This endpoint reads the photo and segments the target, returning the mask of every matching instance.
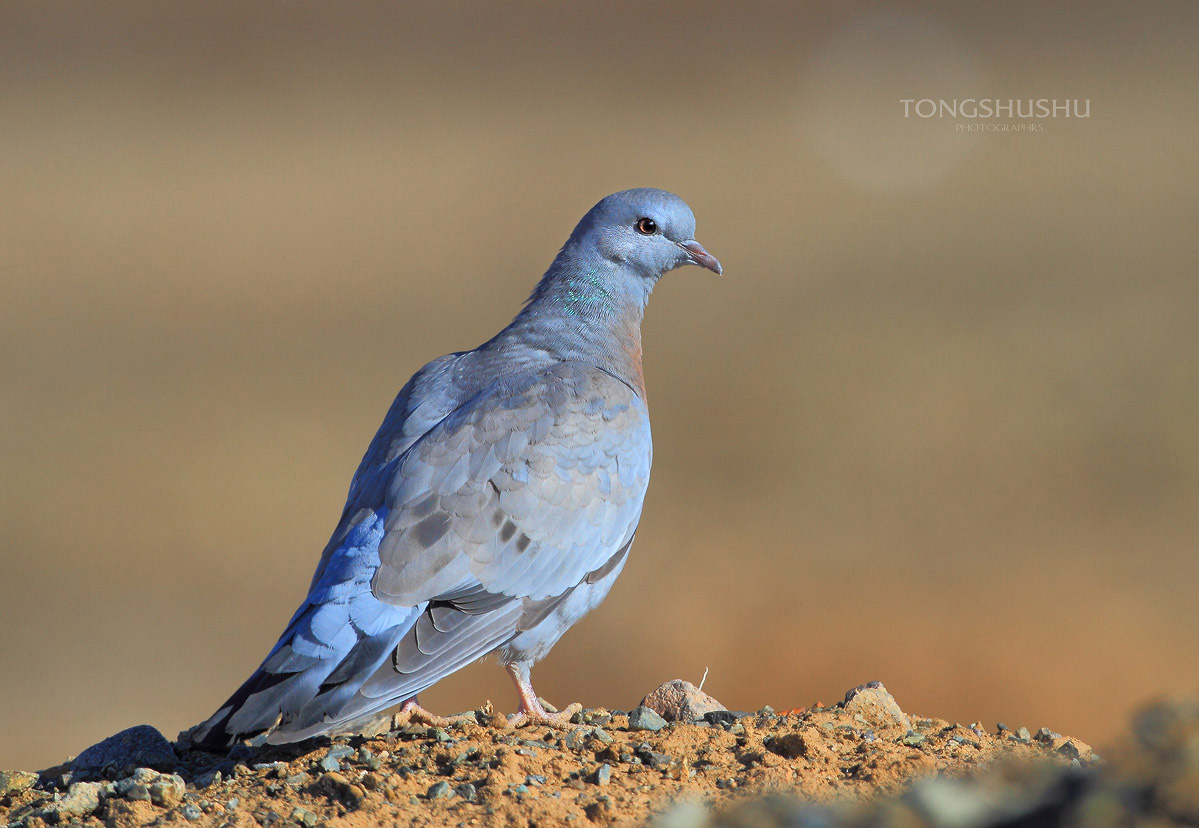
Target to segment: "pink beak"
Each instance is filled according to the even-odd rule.
[[[710,270],[718,275],[722,275],[722,267],[719,261],[707,251],[698,241],[692,240],[677,243],[686,251],[688,262]]]

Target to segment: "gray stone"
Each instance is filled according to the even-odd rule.
[[[440,781],[431,786],[428,790],[426,795],[429,800],[447,799],[452,797],[456,794],[447,781]]]
[[[1072,760],[1076,760],[1081,756],[1080,752],[1076,746],[1072,741],[1067,740],[1056,749],[1056,752],[1065,757]]]
[[[190,821],[194,821],[200,819],[203,815],[203,811],[194,804],[190,803],[184,805],[180,812],[184,818]]]
[[[157,806],[167,808],[174,806],[181,802],[185,791],[185,784],[180,776],[162,776],[149,786],[150,800]]]
[[[645,706],[639,706],[629,713],[629,731],[644,731],[657,732],[666,726],[667,722],[655,711]]]
[[[455,787],[454,792],[466,802],[475,802],[477,799],[477,790],[474,784],[470,783],[464,783]]]
[[[309,828],[313,828],[320,821],[316,814],[300,806],[296,806],[291,813],[290,818],[292,821]]]
[[[611,767],[608,763],[603,763],[591,776],[590,781],[599,786],[606,786],[610,784],[612,772]]]
[[[331,756],[323,757],[318,764],[320,769],[327,772],[337,772],[341,770],[341,766],[337,758]]]
[[[209,787],[222,781],[222,773],[218,770],[212,770],[197,775],[194,779],[194,783],[197,788],[201,789]]]
[[[47,810],[59,818],[75,816],[81,817],[90,814],[99,808],[100,802],[100,784],[95,782],[77,782],[70,785],[68,793],[51,804]]]
[[[726,710],[724,705],[689,682],[678,678],[664,683],[642,699],[641,706],[655,711],[667,721],[682,721],[687,722],[701,719],[708,713]]]
[[[98,776],[108,768],[119,776],[139,767],[153,768],[169,772],[178,762],[170,742],[156,729],[148,725],[139,725],[122,731],[89,747],[79,754],[71,764],[72,773],[82,776]]]

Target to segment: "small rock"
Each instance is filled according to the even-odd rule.
[[[911,729],[910,720],[881,682],[873,681],[854,688],[847,692],[843,703],[845,711],[861,716],[877,727],[900,727],[906,731]]]
[[[222,773],[218,770],[213,770],[197,775],[194,779],[194,783],[196,787],[201,789],[209,787],[222,781]]]
[[[691,721],[703,718],[707,713],[726,710],[724,705],[685,680],[675,679],[663,684],[644,697],[640,704],[658,713],[665,721]]]
[[[674,761],[672,757],[666,754],[650,751],[642,754],[641,758],[646,765],[654,769],[661,770],[669,767]]]
[[[81,817],[90,814],[100,807],[100,784],[95,782],[77,782],[70,785],[68,793],[49,805],[46,811],[58,817],[59,821],[64,817]]]
[[[606,786],[610,784],[611,778],[611,766],[607,763],[603,763],[591,776],[589,781],[600,786]]]
[[[292,811],[290,815],[290,819],[298,824],[305,826],[305,828],[314,828],[320,820],[313,812],[297,805]]]
[[[158,730],[148,725],[139,725],[122,731],[87,748],[79,754],[71,764],[72,773],[82,776],[97,776],[109,769],[120,775],[139,767],[154,768],[163,771],[170,771],[178,762],[171,744]]]
[[[131,801],[150,801],[151,798],[149,789],[146,785],[140,784],[134,784],[123,794],[125,798]]]
[[[1067,740],[1056,749],[1057,753],[1071,760],[1076,760],[1080,757],[1081,753],[1072,741]]]
[[[1053,732],[1047,727],[1041,727],[1033,738],[1038,741],[1045,744],[1050,744],[1058,738],[1060,738],[1060,734]]]
[[[927,738],[922,734],[909,730],[900,740],[900,744],[912,747],[916,747],[924,743]]]
[[[431,786],[427,791],[426,796],[428,800],[448,799],[456,794],[447,781],[440,781]]]
[[[306,772],[300,772],[286,777],[285,782],[288,785],[294,788],[302,787],[306,785],[310,782],[312,777]]]
[[[0,796],[9,796],[28,789],[38,782],[38,775],[34,773],[16,770],[18,771],[0,771]]]
[[[629,713],[629,731],[644,731],[657,732],[666,726],[667,722],[655,711],[645,706],[639,706]]]
[[[194,821],[200,819],[203,815],[202,810],[194,804],[188,802],[180,811],[181,815],[186,819],[190,821]]]
[[[1031,735],[1029,731],[1026,727],[1020,727],[1016,732],[1016,740],[1027,743],[1031,741]]]
[[[466,802],[473,802],[477,801],[477,790],[474,784],[470,783],[464,783],[454,787],[454,793]]]
[[[326,756],[338,760],[354,755],[356,753],[349,745],[341,744],[333,746],[327,753]]]
[[[725,710],[719,710],[717,711],[711,711],[703,715],[702,720],[710,724],[728,728],[737,721],[737,717],[735,713]]]
[[[330,756],[326,756],[319,761],[318,765],[321,770],[327,772],[337,772],[341,770],[341,766],[337,758]]]
[[[149,786],[149,793],[151,801],[157,806],[167,808],[177,805],[182,800],[185,789],[185,785],[181,777],[175,776],[168,777],[164,776]]]

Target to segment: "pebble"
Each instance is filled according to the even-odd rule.
[[[83,816],[91,813],[98,809],[100,802],[100,784],[96,782],[77,782],[71,784],[66,795],[61,797],[56,801],[50,804],[47,810],[60,818],[64,816]]]
[[[0,771],[0,796],[9,796],[25,790],[37,783],[39,776],[35,773],[16,770],[12,771]]]
[[[428,800],[448,799],[456,794],[447,781],[439,781],[430,787],[427,791],[426,796]]]
[[[454,787],[454,793],[466,802],[473,802],[477,801],[477,790],[474,784],[470,783],[464,783]]]
[[[200,819],[203,815],[203,811],[194,804],[188,802],[180,811],[181,815],[186,819],[190,821],[194,821]]]
[[[642,731],[657,732],[666,726],[666,720],[654,710],[643,706],[639,706],[630,712],[628,730],[633,731]]]
[[[290,819],[295,822],[308,828],[315,828],[320,819],[314,813],[300,806],[296,806],[292,811],[290,815]]]
[[[195,776],[194,783],[197,788],[206,788],[221,782],[222,778],[222,773],[218,770],[213,770]]]
[[[338,760],[351,756],[355,754],[355,750],[348,745],[340,744],[332,747],[325,756]]]
[[[184,781],[180,776],[160,776],[158,780],[149,786],[150,800],[159,807],[170,807],[181,802],[186,788]]]
[[[602,763],[599,767],[591,776],[590,781],[599,786],[606,786],[610,784],[612,772],[611,767],[608,763]]]
[[[1072,760],[1078,760],[1081,754],[1072,741],[1067,740],[1055,750],[1056,752]]]
[[[318,765],[321,770],[327,772],[337,772],[341,770],[341,766],[337,758],[330,756],[326,756],[321,759]]]
[[[907,746],[914,747],[921,745],[926,741],[926,737],[922,734],[910,730],[900,739],[900,743]]]
[[[721,726],[726,728],[731,726],[737,721],[737,717],[735,713],[725,710],[707,712],[702,716],[702,720],[708,724]]]

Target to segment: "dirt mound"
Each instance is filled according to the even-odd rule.
[[[67,764],[33,776],[0,777],[0,823],[36,828],[46,823],[68,822],[129,828],[150,824],[271,826],[476,825],[539,826],[572,823],[642,824],[681,800],[703,801],[719,810],[748,794],[784,794],[822,802],[843,796],[858,800],[902,790],[916,777],[932,774],[959,776],[1000,759],[1039,759],[1084,769],[1097,759],[1088,745],[1042,728],[1039,732],[996,730],[905,714],[880,684],[855,689],[837,706],[776,713],[768,707],[750,714],[709,709],[698,721],[668,722],[645,706],[629,712],[591,709],[575,716],[576,726],[560,732],[543,727],[509,728],[487,707],[445,728],[410,725],[373,737],[344,737],[288,748],[237,746],[225,757],[181,749],[174,769],[123,768],[120,761],[83,773]]]

